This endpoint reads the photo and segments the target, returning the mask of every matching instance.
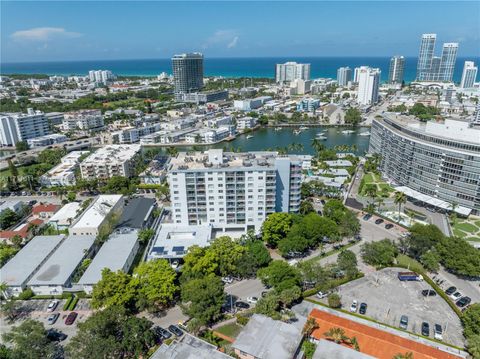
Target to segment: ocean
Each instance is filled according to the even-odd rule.
[[[275,64],[293,61],[311,64],[311,78],[318,78],[323,77],[336,78],[336,72],[339,67],[348,66],[354,68],[363,65],[380,68],[382,72],[381,81],[387,81],[390,57],[262,57],[260,58],[205,58],[204,69],[206,76],[273,78],[275,74]],[[78,61],[49,62],[15,63],[1,63],[0,74],[37,74],[60,75],[86,75],[89,70],[96,69],[110,70],[117,75],[130,76],[155,76],[163,72],[171,73],[171,59],[139,59],[137,60],[100,60]],[[404,76],[405,81],[409,82],[415,80],[417,57],[407,57]],[[460,82],[464,60],[471,60],[478,63],[480,59],[470,58],[457,58],[454,76],[454,82]]]

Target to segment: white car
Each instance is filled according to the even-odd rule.
[[[355,311],[356,313],[358,304],[357,300],[354,300],[352,303],[351,307],[350,308],[350,312],[354,313]]]
[[[450,295],[451,298],[455,301],[459,299],[463,296],[460,292],[457,291]]]
[[[53,312],[56,308],[58,305],[59,301],[57,300],[52,300],[54,301],[50,302],[47,308],[47,312]]]
[[[328,293],[327,292],[323,292],[319,291],[316,295],[317,298],[322,299],[328,296]]]
[[[439,324],[435,324],[434,327],[434,338],[438,340],[443,340],[443,334],[442,326]]]
[[[248,297],[247,300],[248,303],[252,304],[256,304],[258,302],[258,298],[256,297]]]
[[[233,278],[228,276],[227,277],[223,277],[222,280],[225,284],[229,284],[233,283]]]

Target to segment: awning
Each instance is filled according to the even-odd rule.
[[[402,192],[406,195],[415,199],[436,207],[450,211],[451,211],[452,207],[451,203],[447,202],[431,196],[423,194],[408,187],[404,186],[395,187],[396,191]],[[472,209],[466,207],[460,206],[455,207],[455,212],[463,216],[467,216],[471,213]]]

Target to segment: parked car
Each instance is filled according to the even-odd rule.
[[[379,219],[375,220],[375,224],[377,224],[378,225],[383,223],[385,221],[381,218],[377,218]]]
[[[47,338],[51,341],[61,341],[65,340],[68,336],[65,334],[57,330],[52,328],[52,329],[47,330]]]
[[[152,328],[152,330],[159,339],[169,339],[172,335],[169,331],[161,327],[157,326],[156,326]]]
[[[421,329],[421,334],[424,336],[429,336],[430,332],[429,325],[427,322],[422,322]]]
[[[424,289],[426,290],[422,290],[422,295],[425,296],[435,296],[438,294],[434,291],[436,290],[428,289]]]
[[[330,293],[326,292],[319,291],[316,295],[317,298],[322,299],[328,296],[328,294]]]
[[[248,297],[247,300],[248,303],[255,304],[258,302],[258,298],[256,297]]]
[[[357,310],[358,303],[357,300],[353,300],[353,301],[350,307],[350,312],[356,312]]]
[[[233,278],[229,276],[225,277],[223,277],[222,280],[225,284],[229,284],[233,283]]]
[[[68,325],[72,325],[75,321],[78,315],[78,313],[74,312],[70,312],[67,317],[65,321],[65,324]]]
[[[404,315],[402,315],[400,319],[400,328],[404,330],[406,330],[408,326],[408,316]]]
[[[49,325],[53,325],[56,322],[60,315],[59,313],[55,313],[50,315],[49,315],[47,319],[47,321]]]
[[[388,230],[393,228],[395,226],[393,224],[389,223],[388,222],[385,226],[386,229]]]
[[[434,327],[434,338],[438,340],[443,340],[443,330],[441,325],[439,324],[435,324]]]
[[[355,234],[354,236],[354,240],[358,242],[362,240],[361,236],[359,235],[361,234]]]
[[[236,307],[240,309],[249,309],[250,307],[251,306],[247,303],[241,301],[237,301],[235,304],[235,308]]]
[[[452,286],[448,288],[445,292],[447,295],[451,295],[456,292],[457,288],[453,286]]]
[[[59,302],[58,300],[54,300],[50,302],[47,308],[47,312],[53,312],[57,307]]]
[[[450,295],[451,298],[455,301],[461,298],[462,296],[462,294],[458,291],[457,291]]]
[[[174,325],[170,325],[168,328],[168,330],[177,336],[181,336],[183,335],[183,331],[181,329]]]
[[[359,307],[359,314],[365,315],[366,313],[367,308],[367,304],[365,303],[361,303]]]
[[[367,221],[373,216],[370,214],[366,214],[363,216],[363,220]]]
[[[457,306],[460,307],[464,307],[469,304],[471,303],[471,298],[467,296],[460,298],[456,303]]]

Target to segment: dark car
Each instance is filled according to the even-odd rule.
[[[174,325],[170,325],[168,328],[168,330],[177,336],[181,336],[183,335],[183,331],[181,329]]]
[[[394,225],[390,223],[389,223],[385,225],[385,228],[389,230],[390,229],[394,227]]]
[[[240,301],[237,301],[235,304],[236,307],[242,309],[249,309],[250,307],[250,305],[248,303]]]
[[[78,313],[74,312],[70,312],[72,313],[69,313],[65,321],[65,324],[68,325],[72,325],[77,317],[78,315]]]
[[[422,295],[425,296],[436,296],[437,294],[434,290],[428,289],[424,289],[426,290],[422,290]]]
[[[370,214],[366,214],[363,216],[363,220],[367,221],[373,216]]]
[[[402,315],[400,319],[400,328],[406,330],[408,326],[408,317],[406,315]]]
[[[152,330],[159,340],[160,339],[169,339],[172,335],[170,332],[163,328],[158,326],[156,326],[152,328]]]
[[[427,322],[422,322],[421,330],[421,334],[424,336],[429,336],[430,332],[429,325]]]
[[[382,223],[385,221],[381,218],[377,218],[379,219],[375,220],[375,224],[377,224],[377,225]]]
[[[471,300],[471,298],[467,296],[460,298],[456,303],[457,306],[460,307],[464,307],[469,304],[470,304]]]
[[[448,295],[450,295],[456,292],[457,288],[453,286],[450,287],[444,292]]]
[[[54,313],[50,315],[49,315],[47,319],[48,324],[52,325],[56,322],[60,315],[59,313]]]
[[[51,341],[62,341],[66,339],[67,337],[67,335],[57,330],[53,329],[49,329],[48,331],[47,329],[47,338]]]
[[[365,315],[366,313],[367,308],[367,304],[365,303],[361,303],[359,309],[359,314]]]
[[[355,234],[354,236],[354,240],[357,241],[357,242],[362,240],[361,236],[359,235],[361,234]]]

